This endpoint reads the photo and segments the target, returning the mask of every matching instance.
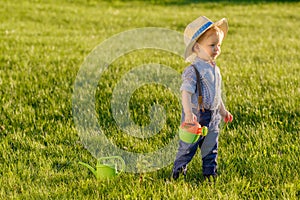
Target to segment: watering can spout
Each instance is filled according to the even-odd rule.
[[[88,164],[81,162],[78,163],[86,167],[97,177],[97,174],[96,169],[95,169]]]

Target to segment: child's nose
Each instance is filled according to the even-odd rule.
[[[217,45],[214,47],[214,51],[217,52],[219,52],[221,49],[221,47]]]

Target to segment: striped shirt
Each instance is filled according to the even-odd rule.
[[[214,110],[218,108],[221,102],[221,76],[219,68],[216,65],[213,67],[208,63],[198,58],[196,58],[193,64],[195,65],[197,69],[200,74],[201,79],[201,83],[203,99],[203,104],[205,109]],[[184,90],[192,93],[191,99],[193,108],[198,108],[198,89],[196,93],[196,73],[192,65],[189,65],[184,71],[182,75],[182,79],[183,81],[180,90]]]

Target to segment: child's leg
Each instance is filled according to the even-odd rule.
[[[211,132],[205,138],[201,147],[201,154],[203,163],[202,167],[203,175],[206,176],[216,176],[217,174],[217,164],[218,144],[218,137],[219,133],[217,132]]]
[[[203,175],[206,176],[216,176],[217,174],[217,163],[218,143],[219,129],[220,117],[218,110],[211,111],[210,115],[206,113],[199,113],[203,115],[208,117],[203,117],[209,119],[208,125],[209,127],[209,132],[206,136],[201,146],[201,154],[203,163],[202,167]],[[207,123],[208,120],[204,121]]]
[[[186,168],[187,165],[191,160],[195,154],[200,142],[203,140],[199,139],[196,143],[190,144],[180,141],[178,150],[174,164],[173,170],[173,174],[175,174],[175,175],[180,173],[182,169]]]

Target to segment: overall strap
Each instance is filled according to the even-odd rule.
[[[196,68],[196,66],[192,64],[193,67],[196,73],[196,79],[197,77],[196,86],[196,92],[198,88],[199,97],[198,95],[198,110],[200,110],[200,105],[202,108],[203,113],[204,111],[203,98],[202,93],[201,80],[201,76],[199,72]]]

